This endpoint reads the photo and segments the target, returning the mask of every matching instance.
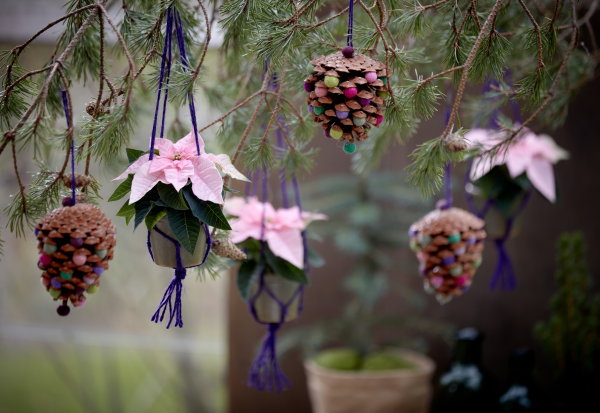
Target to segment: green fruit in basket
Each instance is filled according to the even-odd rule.
[[[314,358],[314,362],[318,365],[325,368],[335,370],[356,370],[359,368],[361,359],[359,354],[355,350],[344,348],[338,348],[324,351],[320,353]]]
[[[361,370],[366,371],[381,371],[392,370],[409,369],[413,367],[411,363],[401,357],[395,355],[382,353],[375,353],[367,356],[364,360]]]

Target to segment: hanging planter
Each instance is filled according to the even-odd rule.
[[[568,153],[561,148],[547,135],[538,135],[525,128],[506,149],[496,156],[481,156],[474,159],[469,172],[466,190],[469,209],[480,217],[485,217],[488,224],[488,235],[493,240],[498,253],[497,263],[489,285],[493,289],[499,286],[504,289],[510,290],[516,288],[516,278],[510,257],[506,248],[506,242],[514,235],[519,216],[526,206],[531,195],[533,185],[549,202],[555,202],[556,194],[553,165],[559,161],[568,157]],[[473,149],[484,152],[490,150],[506,137],[506,132],[492,129],[473,129],[464,136],[471,144]],[[484,200],[481,207],[475,206],[475,196]]]
[[[249,296],[253,298],[253,306],[256,314],[256,318],[262,323],[269,323],[288,322],[294,320],[299,316],[299,312],[301,301],[301,294],[299,294],[299,283],[286,279],[274,273],[267,273],[257,282],[252,283]],[[283,306],[280,305],[281,302],[289,304]]]
[[[177,51],[184,68],[189,68],[181,19],[177,11],[169,7],[166,14],[166,29],[152,133],[148,152],[132,149],[126,150],[130,165],[116,180],[126,180],[117,187],[109,201],[116,201],[129,194],[129,198],[117,214],[126,218],[127,222],[134,218],[134,228],[144,222],[148,231],[148,250],[156,265],[175,268],[175,274],[152,318],[157,323],[163,321],[168,308],[169,312],[167,328],[174,322],[177,327],[183,327],[181,304],[182,281],[186,275],[186,268],[202,265],[206,261],[212,242],[209,227],[226,230],[232,229],[222,212],[224,185],[224,176],[247,181],[246,177],[235,169],[227,155],[205,153],[204,142],[198,132],[194,101],[191,91],[187,95],[193,131],[176,142],[164,138],[166,108],[173,49]],[[159,138],[157,134],[159,116],[161,120]],[[172,46],[174,33],[176,37],[176,46]]]

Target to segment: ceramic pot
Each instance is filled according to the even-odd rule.
[[[174,243],[153,229],[150,233],[151,248],[155,264],[163,267],[176,268],[177,264],[176,259],[176,249]],[[203,230],[201,230],[193,255],[186,248],[180,247],[180,251],[182,262],[184,267],[193,267],[201,264],[205,255],[207,247],[207,241]],[[174,239],[174,235],[169,226],[167,217],[164,217],[154,226],[170,237]]]

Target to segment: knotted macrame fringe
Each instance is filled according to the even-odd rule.
[[[280,323],[270,323],[267,334],[264,339],[260,350],[257,356],[253,362],[250,371],[248,386],[253,387],[261,391],[275,391],[280,392],[285,389],[290,387],[290,383],[281,369],[277,360],[276,347],[276,335],[281,325]]]
[[[514,290],[516,287],[516,277],[510,256],[507,251],[505,246],[506,238],[500,238],[495,240],[494,240],[498,254],[498,258],[495,270],[490,283],[490,288],[495,289],[499,285],[502,290]]]

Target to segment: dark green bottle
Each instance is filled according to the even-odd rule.
[[[433,409],[435,413],[449,412],[466,413],[483,413],[492,411],[495,399],[489,376],[482,367],[481,359],[483,335],[477,330],[473,328],[463,328],[457,334],[452,361],[448,370],[441,375],[437,383]]]
[[[508,388],[500,397],[498,401],[497,408],[497,413],[528,413],[535,412],[537,407],[534,402],[532,391],[533,378],[534,358],[533,351],[529,348],[522,348],[514,351],[511,355],[509,362],[509,383]]]

